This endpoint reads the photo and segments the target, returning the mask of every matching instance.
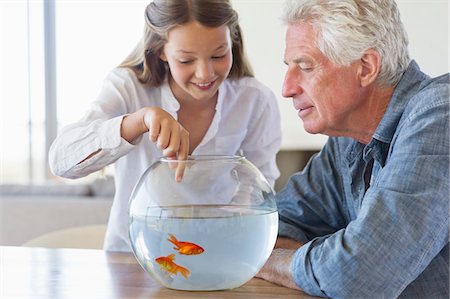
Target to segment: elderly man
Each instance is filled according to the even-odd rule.
[[[257,276],[293,288],[299,288],[312,295],[336,298],[449,298],[449,73],[434,79],[421,72],[416,62],[409,58],[407,37],[394,0],[294,0],[287,3],[284,16],[287,27],[284,59],[287,66],[282,96],[291,98],[306,131],[331,136],[322,150],[311,159],[303,171],[292,176],[286,186],[277,196],[280,219],[279,236],[276,247],[268,261]]]

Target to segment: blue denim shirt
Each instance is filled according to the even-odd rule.
[[[291,265],[294,280],[300,288],[312,295],[337,298],[449,298],[449,82],[449,73],[432,80],[421,71],[413,60],[396,88],[388,107],[370,143],[365,145],[349,138],[331,137],[321,151],[311,159],[303,171],[293,175],[284,189],[277,194],[280,222],[279,235],[288,237],[307,243],[295,252]],[[367,165],[374,159],[370,184],[367,190],[363,178]]]

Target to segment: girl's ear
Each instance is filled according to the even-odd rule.
[[[360,80],[361,87],[365,87],[373,83],[377,78],[380,70],[381,64],[381,59],[379,54],[376,50],[372,49],[368,49],[363,55],[360,60],[360,74],[359,72]]]
[[[165,51],[161,51],[161,53],[159,57],[160,59],[166,62],[167,62],[167,58],[164,52]]]

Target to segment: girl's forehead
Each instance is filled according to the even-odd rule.
[[[200,49],[217,49],[221,47],[228,46],[231,44],[230,30],[229,30],[228,26],[224,25],[217,27],[207,27],[196,22],[191,22],[176,27],[168,32],[166,46],[171,48],[176,51],[182,51],[187,52]]]

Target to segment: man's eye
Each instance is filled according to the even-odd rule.
[[[309,65],[299,65],[300,70],[304,72],[311,72],[313,69],[313,67]]]

